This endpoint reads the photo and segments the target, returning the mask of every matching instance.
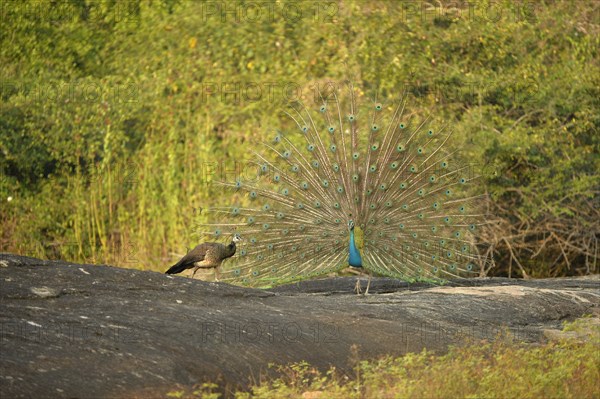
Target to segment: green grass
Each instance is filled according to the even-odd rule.
[[[305,362],[277,367],[278,377],[266,379],[246,392],[237,392],[235,398],[340,398],[447,398],[451,399],[466,398],[513,398],[524,399],[557,398],[590,399],[600,397],[600,329],[596,319],[584,318],[565,326],[565,336],[554,341],[538,345],[514,342],[508,334],[501,334],[492,342],[469,342],[462,346],[452,347],[447,354],[439,355],[426,351],[408,354],[401,357],[387,357],[373,361],[360,361],[355,364],[353,376],[346,376],[332,368],[323,374]],[[191,391],[175,390],[169,393],[168,397],[195,398],[218,398],[217,385],[207,383]],[[566,332],[578,332],[578,338],[569,337]]]

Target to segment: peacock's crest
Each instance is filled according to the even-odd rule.
[[[269,286],[324,275],[344,268],[360,259],[360,265],[375,274],[408,280],[443,280],[450,277],[477,274],[474,234],[484,222],[482,208],[483,196],[477,192],[477,177],[468,163],[462,163],[457,150],[449,145],[451,130],[408,111],[406,100],[393,104],[375,100],[358,105],[358,94],[349,83],[344,89],[320,93],[316,107],[294,102],[284,112],[290,123],[288,128],[274,131],[270,142],[264,143],[264,151],[257,152],[253,171],[223,184],[240,194],[238,205],[208,208],[210,222],[202,225],[202,233],[218,237],[225,231],[239,231],[245,239],[237,254],[222,272],[222,280],[255,286]]]

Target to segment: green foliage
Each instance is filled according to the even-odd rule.
[[[218,170],[232,171],[250,161],[252,147],[285,123],[278,112],[291,95],[284,89],[297,88],[307,102],[324,81],[350,78],[369,95],[398,97],[406,89],[416,112],[431,113],[445,119],[455,132],[456,148],[476,165],[492,198],[491,210],[495,221],[483,237],[482,250],[495,255],[497,275],[511,274],[513,262],[523,275],[544,276],[597,272],[599,218],[598,203],[600,73],[597,5],[593,2],[468,2],[459,10],[456,2],[277,2],[256,16],[245,2],[231,2],[226,16],[201,1],[84,1],[72,2],[30,1],[3,3],[3,24],[0,34],[1,97],[0,114],[0,230],[1,250],[38,256],[160,270],[197,243],[195,224],[203,219],[202,209],[212,205],[233,202],[211,184],[219,178]]]
[[[596,319],[582,319],[572,323],[566,323],[564,331],[577,331],[585,333],[585,340],[562,338],[557,341],[540,345],[529,345],[515,342],[509,333],[501,333],[490,342],[466,342],[464,346],[452,347],[446,355],[438,355],[424,350],[420,353],[410,353],[400,357],[386,357],[373,361],[355,360],[354,373],[349,377],[332,368],[323,373],[305,362],[277,367],[278,376],[267,379],[254,386],[247,392],[237,392],[235,398],[388,398],[587,398],[594,398],[600,395],[598,380],[600,376],[600,329]],[[205,383],[201,389],[190,393],[179,391],[180,397],[193,398],[216,394],[212,390],[208,391]]]

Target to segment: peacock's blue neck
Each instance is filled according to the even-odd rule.
[[[349,247],[349,265],[353,267],[358,267],[356,268],[362,267],[362,261],[359,250],[356,246],[355,241],[354,230],[350,230]]]

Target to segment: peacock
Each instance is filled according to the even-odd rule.
[[[192,268],[194,269],[191,276],[194,277],[198,269],[203,268],[213,268],[215,273],[215,281],[219,281],[219,268],[224,260],[235,255],[236,251],[236,244],[242,240],[238,233],[234,233],[231,243],[226,246],[222,244],[213,242],[206,242],[198,245],[190,251],[179,261],[165,272],[167,274],[177,274]]]
[[[482,203],[484,199],[471,166],[460,159],[458,149],[450,147],[451,128],[408,110],[408,96],[397,102],[359,101],[361,94],[350,82],[342,85],[329,85],[329,90],[317,91],[315,104],[305,105],[306,101],[294,101],[282,112],[287,126],[273,130],[271,141],[264,144],[263,150],[254,152],[256,158],[236,180],[219,182],[231,190],[232,205],[207,208],[207,222],[199,223],[201,235],[219,237],[228,232],[240,232],[246,239],[238,254],[222,272],[223,281],[258,287],[267,287],[331,274],[349,266],[368,272],[367,294],[372,274],[410,281],[424,280],[441,284],[449,278],[474,276],[478,274],[475,234],[485,220]],[[361,293],[360,279],[355,289]]]

